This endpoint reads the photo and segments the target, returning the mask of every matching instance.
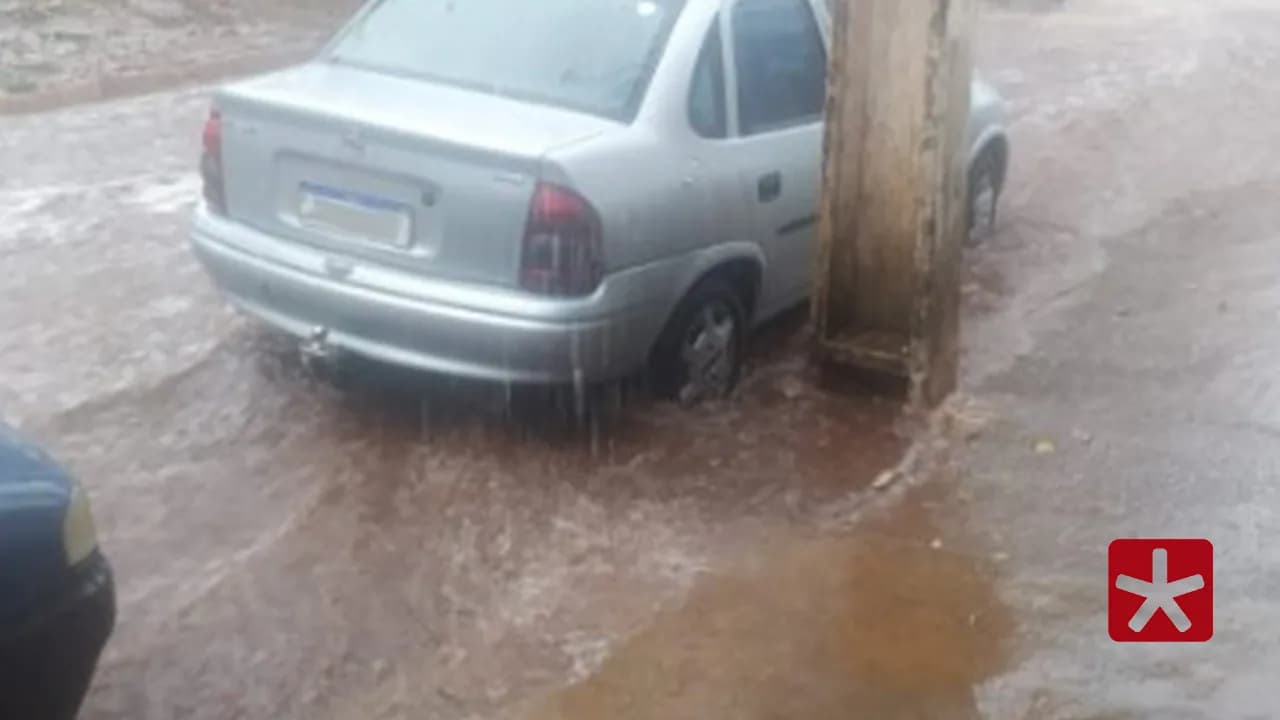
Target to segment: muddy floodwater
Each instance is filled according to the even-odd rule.
[[[303,373],[288,342],[246,328],[189,371],[158,385],[67,412],[42,429],[74,463],[120,485],[95,497],[109,550],[121,579],[122,622],[101,672],[93,704],[97,717],[135,717],[139,707],[199,717],[210,707],[234,707],[251,717],[296,717],[375,707],[489,713],[594,670],[614,645],[709,572],[792,523],[841,522],[862,502],[858,492],[901,451],[891,403],[850,403],[825,396],[805,383],[793,350],[763,361],[737,404],[690,413],[637,398],[601,424],[583,423],[555,395],[413,377],[370,365],[342,392]]]
[[[230,312],[192,259],[184,237],[199,185],[194,170],[209,87],[155,75],[146,94],[88,103],[42,94],[46,112],[0,117],[0,414],[63,458],[88,487],[118,584],[120,617],[83,712],[85,720],[461,718],[1209,718],[1280,718],[1280,629],[1276,436],[1280,436],[1280,289],[1280,124],[1280,7],[1266,0],[982,2],[978,69],[1008,100],[1013,161],[996,236],[966,256],[963,391],[931,423],[903,418],[894,402],[818,384],[806,361],[803,310],[767,328],[753,345],[750,371],[733,402],[686,412],[633,389],[613,396],[607,412],[580,416],[572,393],[471,384],[360,363],[341,384],[304,372],[292,343]],[[1217,551],[1215,639],[1201,646],[1117,646],[1106,637],[1106,544],[1133,535],[1212,538]],[[312,16],[296,34],[275,20],[188,36],[219,58],[276,35],[297,49],[324,24]],[[71,2],[50,4],[38,32],[1,48],[26,63],[75,16]],[[83,75],[76,64],[2,75],[11,108],[30,84]],[[169,20],[163,44],[108,41],[103,56],[131,56],[182,45],[180,20]],[[882,476],[907,455],[910,473]]]
[[[916,494],[889,513],[867,517],[854,535],[843,537],[805,537],[791,528],[771,537],[741,566],[698,583],[679,607],[659,614],[648,627],[622,644],[593,677],[557,695],[531,715],[538,718],[812,718],[816,720],[865,717],[979,718],[975,687],[1006,668],[1013,626],[1009,610],[995,596],[992,564],[973,553],[974,547],[946,547],[935,541],[938,532],[930,514],[946,511],[939,499]]]

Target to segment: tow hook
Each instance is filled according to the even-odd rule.
[[[329,341],[329,329],[318,326],[311,329],[307,337],[299,344],[299,351],[303,365],[310,371],[324,370],[332,365],[337,351]]]

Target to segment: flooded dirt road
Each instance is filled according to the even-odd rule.
[[[1270,120],[1280,111],[1280,6],[1263,2],[1067,2],[1061,11],[1033,19],[993,16],[985,26],[997,78],[1022,112],[1015,130],[1016,181],[1002,236],[976,259],[967,336],[973,349],[965,412],[979,435],[956,459],[953,525],[975,531],[1000,563],[999,595],[1014,609],[1019,625],[1013,667],[979,692],[989,718],[1271,718],[1280,716],[1280,639],[1275,626],[1280,569],[1273,540],[1280,530],[1276,440],[1280,425],[1276,370],[1280,365],[1280,235],[1280,126]],[[1120,646],[1107,639],[1105,548],[1117,537],[1207,537],[1215,543],[1215,639],[1204,645]],[[1035,38],[1034,44],[1000,43],[1018,32]]]
[[[1015,159],[999,235],[972,256],[966,290],[966,391],[922,450],[933,466],[879,495],[866,486],[906,448],[892,405],[825,394],[809,384],[794,321],[759,341],[754,367],[737,403],[690,413],[636,398],[606,426],[576,428],[543,396],[374,370],[343,392],[302,373],[289,344],[228,312],[191,259],[184,240],[206,92],[195,88],[0,120],[0,414],[49,446],[86,481],[119,579],[121,617],[83,714],[89,720],[196,718],[977,718],[1266,718],[1280,705],[1268,681],[1280,667],[1275,632],[1275,488],[1277,312],[1277,132],[1280,11],[1259,0],[1217,3],[1071,0],[1049,11],[989,8],[982,21],[982,69],[1010,100]],[[1204,648],[1118,648],[1105,635],[1105,544],[1131,534],[1210,536],[1219,546],[1219,636]]]
[[[0,369],[5,416],[53,448],[85,480],[96,502],[104,545],[118,570],[121,618],[85,711],[88,718],[368,716],[369,709],[415,717],[485,716],[594,671],[616,642],[644,626],[657,609],[679,598],[699,574],[735,560],[776,526],[843,521],[867,484],[901,449],[892,405],[827,398],[807,384],[794,321],[766,335],[740,403],[692,414],[639,400],[605,428],[574,429],[536,395],[379,372],[343,393],[302,373],[290,345],[226,311],[190,257],[184,235],[193,194],[192,152],[205,109],[204,93],[193,90],[3,121],[3,166],[19,170],[0,179],[6,228]]]

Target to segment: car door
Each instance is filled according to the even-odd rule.
[[[808,293],[816,234],[821,175],[821,148],[827,62],[822,30],[810,0],[729,0],[721,17],[722,36],[726,39],[726,71],[729,94],[729,128],[735,137],[737,182],[751,209],[749,215],[753,236],[766,253],[768,264],[759,306],[761,316],[771,315],[804,299]]]

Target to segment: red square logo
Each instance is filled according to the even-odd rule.
[[[1108,620],[1110,637],[1117,642],[1206,642],[1213,636],[1213,545],[1208,539],[1117,539],[1110,544],[1108,552]]]

